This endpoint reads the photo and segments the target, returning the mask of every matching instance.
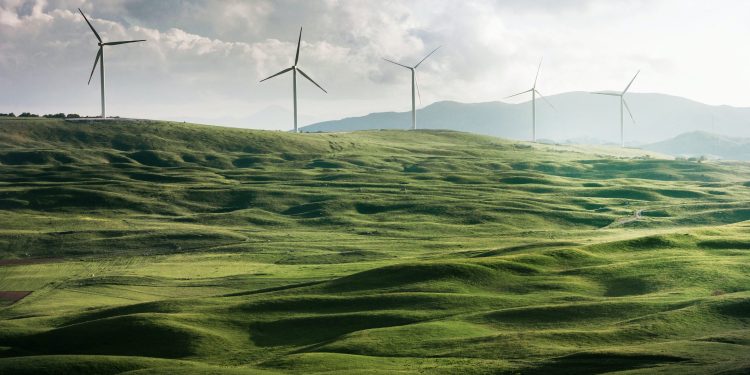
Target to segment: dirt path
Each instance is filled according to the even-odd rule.
[[[32,293],[32,291],[0,291],[0,306],[5,305],[11,305],[19,301],[25,297]],[[8,303],[2,303],[6,301]]]
[[[642,214],[643,214],[644,210],[642,209],[637,209],[633,214],[633,215],[625,218],[621,218],[606,226],[601,229],[603,229],[613,227],[626,225],[626,224],[637,221],[643,218]]]

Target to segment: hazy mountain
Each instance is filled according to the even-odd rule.
[[[734,138],[701,131],[685,133],[671,139],[643,146],[641,148],[671,155],[689,157],[706,156],[710,158],[716,158],[738,160],[750,160],[750,139],[744,138]]]
[[[177,121],[185,121],[191,123],[208,124],[232,127],[265,129],[274,130],[288,130],[291,126],[293,119],[293,112],[276,105],[272,105],[264,108],[248,116],[234,116],[228,115],[216,117],[194,117],[186,116],[165,118],[166,120]],[[308,121],[311,119],[301,116],[301,122]]]
[[[288,127],[291,120],[290,119],[294,117],[291,112],[279,106],[269,106],[245,118],[242,118],[235,126],[248,126],[250,127],[259,126],[276,129],[283,129]]]
[[[626,113],[625,132],[626,142],[631,145],[657,142],[683,133],[702,130],[725,134],[734,137],[750,137],[750,108],[738,108],[726,106],[713,106],[670,95],[645,93],[629,93],[626,97],[636,121],[634,125]],[[537,138],[564,142],[568,140],[588,140],[594,143],[619,143],[619,98],[580,92],[570,92],[547,97],[557,110],[555,110],[542,101],[537,101]],[[451,129],[515,139],[529,139],[531,135],[531,102],[512,104],[502,102],[468,103],[445,101],[435,103],[417,111],[418,128]],[[409,112],[387,112],[318,123],[303,127],[303,131],[347,131],[368,129],[405,128],[410,126]]]

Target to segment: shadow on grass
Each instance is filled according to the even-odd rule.
[[[638,354],[604,353],[576,353],[549,361],[536,368],[525,370],[520,373],[527,375],[570,374],[586,375],[587,374],[597,374],[646,368],[666,364],[687,361],[688,358],[666,355]]]

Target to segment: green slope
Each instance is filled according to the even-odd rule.
[[[147,121],[68,122],[54,120],[0,120],[0,291],[33,291],[27,298],[0,308],[0,372],[5,373],[432,373],[600,373],[604,372],[739,373],[750,370],[750,252],[749,165],[674,161],[641,150],[533,145],[449,131],[382,131],[330,134],[288,134]]]

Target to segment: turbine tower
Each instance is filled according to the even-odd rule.
[[[259,82],[262,82],[285,73],[292,70],[293,84],[293,92],[294,114],[294,132],[298,134],[298,126],[297,103],[297,75],[298,71],[300,74],[319,88],[326,93],[328,92],[324,89],[299,68],[297,66],[299,59],[300,46],[301,42],[302,28],[300,29],[294,65],[268,77]]]
[[[147,41],[145,40],[135,40],[111,42],[103,42],[100,36],[89,21],[83,12],[79,9],[79,11],[94,34],[98,42],[99,49],[95,59],[95,62],[91,72],[88,84],[90,84],[92,78],[97,65],[100,62],[101,109],[101,117],[106,119],[105,100],[105,80],[104,57],[103,55],[104,51],[104,46],[109,46]]]
[[[416,70],[420,64],[437,51],[441,47],[439,46],[427,55],[414,66],[412,67],[404,65],[388,59],[383,58],[386,61],[391,63],[405,68],[411,70],[411,83],[412,91],[411,95],[412,109],[412,130],[416,130],[416,113],[415,88],[416,90],[416,94],[419,95],[420,103],[421,105],[421,92],[420,94],[416,76]]]
[[[621,93],[603,92],[594,92],[593,94],[613,96],[616,96],[620,98],[620,129],[621,143],[621,147],[625,147],[624,140],[624,118],[623,107],[625,108],[630,116],[634,124],[635,121],[631,111],[624,97],[638,75],[640,71],[640,69],[635,75],[630,82],[626,87]]]
[[[532,93],[532,98],[531,102],[532,106],[532,142],[536,142],[536,107],[535,103],[537,94],[552,108],[556,110],[554,106],[536,89],[537,84],[541,66],[543,60],[540,60],[534,83],[531,89],[509,96],[504,99],[506,99],[514,97],[520,95],[528,93]]]

